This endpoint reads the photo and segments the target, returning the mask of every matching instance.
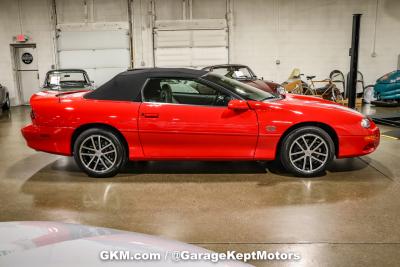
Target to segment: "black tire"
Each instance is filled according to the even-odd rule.
[[[318,176],[324,173],[327,167],[333,160],[335,153],[335,147],[332,139],[326,131],[318,127],[310,126],[305,126],[294,130],[285,136],[282,142],[279,153],[279,158],[284,168],[291,173],[297,176],[306,177],[313,177]]]
[[[76,138],[73,149],[75,161],[81,169],[91,177],[98,178],[106,178],[115,176],[125,164],[127,161],[127,154],[123,143],[118,134],[111,130],[100,128],[91,128],[83,132]]]
[[[395,107],[400,106],[400,103],[396,101],[390,101],[378,100],[374,100],[376,101],[371,101],[371,105],[372,104],[378,107]]]
[[[11,109],[10,108],[10,101],[8,93],[6,96],[6,100],[2,107],[2,109],[3,111]]]

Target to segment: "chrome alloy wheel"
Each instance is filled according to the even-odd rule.
[[[317,171],[324,166],[328,159],[329,155],[329,149],[326,141],[319,136],[314,134],[305,134],[300,136],[291,144],[289,152],[289,158],[292,165],[297,169],[303,172],[310,173]]]
[[[103,173],[109,170],[116,164],[117,158],[117,151],[115,146],[113,142],[108,138],[102,135],[92,135],[83,140],[79,148],[79,156],[81,160],[85,167],[92,171],[99,173]]]

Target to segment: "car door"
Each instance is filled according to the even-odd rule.
[[[195,80],[185,79],[156,78],[148,81],[143,91],[143,100],[139,112],[139,135],[145,157],[152,158],[183,158],[210,159],[214,158],[229,159],[253,159],[258,135],[258,126],[256,113],[252,110],[236,111],[227,108],[227,104],[232,97],[226,93]]]

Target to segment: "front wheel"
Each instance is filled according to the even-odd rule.
[[[309,177],[317,176],[323,173],[326,169],[326,168],[333,159],[335,151],[333,142],[329,134],[320,128],[312,126],[307,126],[296,129],[291,132],[284,138],[280,151],[280,159],[286,170],[296,175],[296,176]]]
[[[125,163],[127,158],[123,143],[117,135],[112,131],[99,128],[92,128],[81,133],[77,138],[74,145],[74,157],[79,167],[91,177],[99,178],[112,177],[116,175]]]

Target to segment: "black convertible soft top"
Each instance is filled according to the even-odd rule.
[[[141,90],[148,78],[198,78],[206,74],[207,71],[182,68],[149,68],[145,69],[134,69],[123,72],[119,74],[95,90],[83,96],[88,99],[107,100],[132,101],[141,101]]]

